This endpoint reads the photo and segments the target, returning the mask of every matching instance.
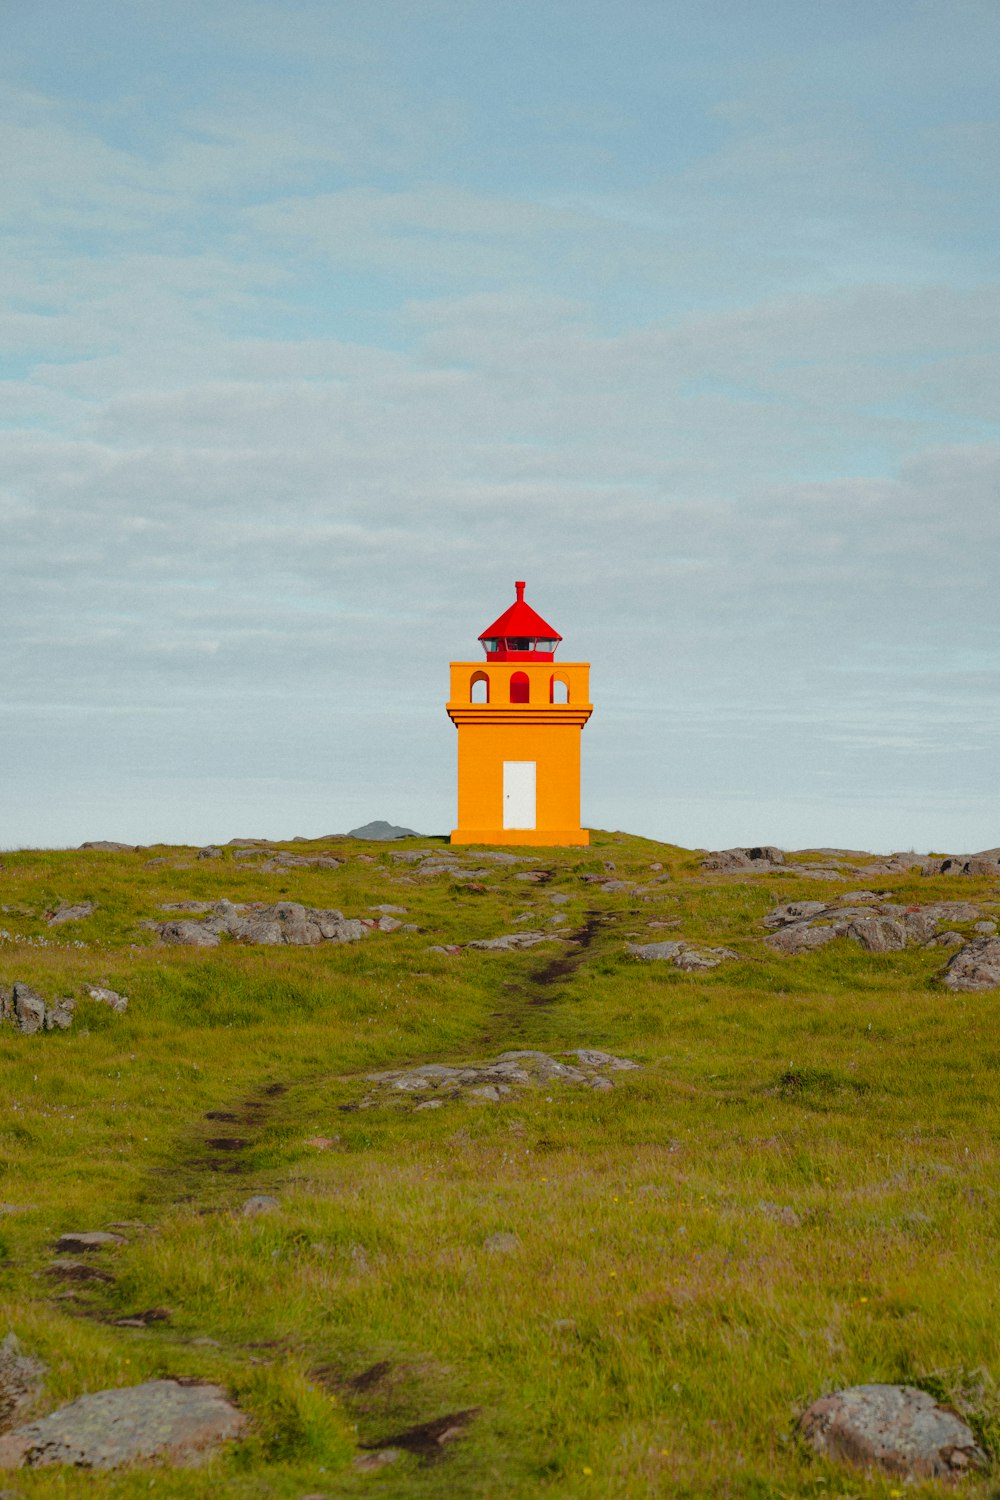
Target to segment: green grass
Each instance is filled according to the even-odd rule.
[[[958,1401],[995,1452],[1000,1406],[993,1383],[997,1310],[997,996],[950,994],[935,981],[948,955],[939,950],[872,955],[843,940],[796,959],[766,949],[761,918],[776,901],[837,898],[844,887],[795,876],[706,876],[690,851],[606,833],[587,851],[533,851],[547,884],[517,881],[518,868],[490,867],[481,893],[392,860],[391,852],[441,843],[286,845],[345,856],[342,869],[272,872],[167,847],[130,854],[25,851],[1,856],[0,986],[24,979],[49,998],[100,983],[130,995],[124,1016],[81,998],[71,1031],[24,1037],[0,1028],[0,1201],[20,1210],[0,1216],[0,1321],[50,1365],[41,1411],[88,1391],[166,1374],[206,1376],[228,1387],[252,1418],[252,1437],[199,1472],[26,1472],[11,1480],[19,1496],[382,1496],[389,1497],[890,1496],[899,1485],[819,1461],[797,1442],[795,1416],[820,1393],[867,1380],[908,1381]],[[561,1051],[588,1044],[641,1061],[606,1095],[556,1086],[494,1105],[459,1102],[417,1113],[402,1105],[356,1110],[368,1071],[430,1060],[457,1061],[522,1046]],[[164,901],[293,899],[359,916],[381,901],[405,906],[421,933],[378,934],[343,948],[166,948],[143,926]],[[565,948],[446,957],[428,947],[506,932],[526,912],[532,927],[562,913],[577,930],[591,913],[603,918],[573,971],[544,986],[538,976]],[[352,1466],[358,1446],[467,1407],[479,1413],[433,1464],[411,1454],[373,1475]],[[125,1244],[96,1258],[112,1282],[62,1283],[46,1273],[59,1232],[133,1220]],[[731,946],[739,960],[703,975],[637,962],[624,953],[628,934]],[[879,880],[895,899],[1000,901],[989,881],[908,877]],[[84,898],[98,903],[91,918],[50,929],[44,913]],[[607,894],[580,878],[606,865],[642,888]],[[253,1192],[275,1193],[280,1211],[250,1220],[235,1211]],[[113,1319],[160,1305],[171,1322],[124,1330]],[[500,1230],[518,1237],[505,1254],[486,1244]],[[227,1134],[248,1142],[228,1154],[208,1143]],[[994,1492],[987,1478],[962,1489],[979,1500]],[[384,1363],[365,1389],[351,1382]]]

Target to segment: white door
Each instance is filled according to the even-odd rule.
[[[503,766],[503,829],[536,829],[536,763],[523,761],[504,761]]]

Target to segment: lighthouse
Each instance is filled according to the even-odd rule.
[[[589,831],[580,827],[581,733],[593,710],[589,698],[589,663],[554,661],[562,637],[524,600],[525,582],[515,583],[516,601],[479,636],[486,659],[450,663],[450,697],[446,710],[458,733],[458,825],[451,833],[451,844],[567,846],[589,844]]]

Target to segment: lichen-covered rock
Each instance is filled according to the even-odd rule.
[[[807,1442],[823,1456],[873,1468],[908,1479],[930,1478],[955,1478],[986,1467],[987,1460],[969,1427],[955,1413],[924,1392],[912,1387],[883,1384],[866,1384],[835,1392],[814,1402],[800,1419],[800,1431]]]
[[[957,952],[949,962],[942,978],[943,985],[954,991],[967,992],[985,991],[1000,988],[1000,937],[986,935],[979,937],[968,943]]]
[[[0,1344],[0,1432],[12,1425],[37,1397],[41,1390],[46,1368],[42,1362],[25,1351],[14,1333],[10,1331]]]
[[[37,1467],[59,1464],[107,1471],[138,1462],[160,1461],[183,1467],[203,1464],[222,1443],[241,1437],[246,1427],[246,1419],[218,1386],[165,1379],[84,1396],[45,1417],[16,1429],[0,1438],[0,1468]]]

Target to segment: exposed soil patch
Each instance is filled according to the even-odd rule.
[[[571,977],[587,956],[587,952],[599,928],[615,919],[604,913],[587,911],[583,926],[570,933],[570,938],[576,943],[576,947],[556,957],[530,976],[530,983],[533,987],[548,988],[559,984]],[[550,1003],[552,997],[545,995],[537,995],[530,998],[530,1003],[537,1005]]]
[[[439,1459],[447,1445],[464,1434],[465,1430],[479,1412],[480,1408],[472,1408],[452,1413],[386,1436],[375,1442],[359,1443],[361,1448],[369,1451],[390,1448],[399,1448],[415,1454],[429,1462]]]

